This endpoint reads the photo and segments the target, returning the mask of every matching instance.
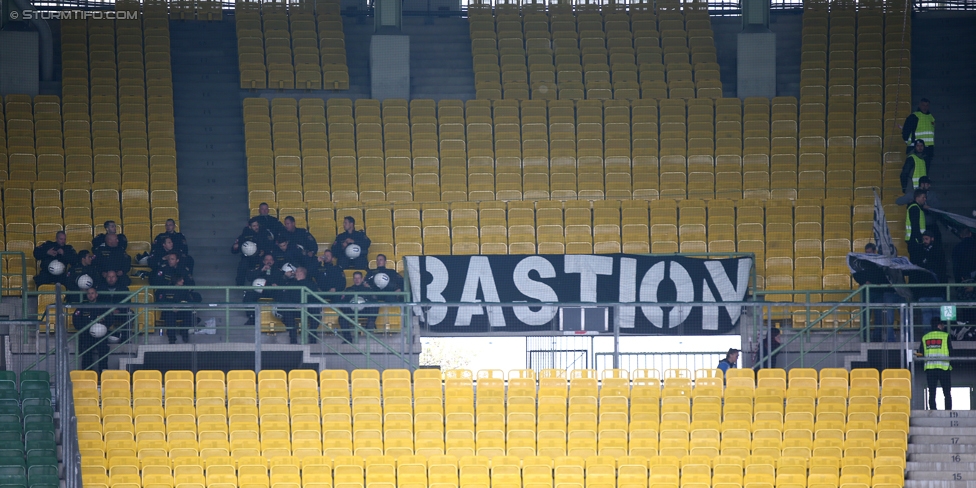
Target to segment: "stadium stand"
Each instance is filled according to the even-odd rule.
[[[904,15],[904,6],[892,3],[870,2],[857,4],[829,3],[818,1],[804,2],[800,113],[800,165],[804,164],[803,153],[823,153],[826,147],[828,180],[849,179],[852,167],[854,178],[883,188],[889,227],[902,255],[906,253],[903,237],[904,210],[894,205],[894,200],[903,193],[898,180],[898,172],[904,159],[904,142],[896,125],[911,111],[910,33],[911,17]],[[882,166],[882,148],[884,152],[883,179],[877,169]]]
[[[858,172],[859,178],[824,179],[824,154],[804,152],[800,157],[820,160],[797,167],[796,99],[782,97],[774,99],[725,99],[609,101],[439,101],[367,100],[273,99],[247,99],[244,103],[251,208],[267,201],[281,216],[293,215],[322,242],[330,242],[343,216],[352,215],[365,224],[373,243],[370,259],[379,253],[400,257],[417,254],[756,252],[758,273],[769,289],[851,289],[845,254],[872,239],[873,204],[871,189],[881,177],[878,170]],[[777,127],[770,147],[770,120]]]
[[[310,2],[286,9],[286,3],[266,3],[238,1],[235,7],[239,59],[241,76],[241,87],[247,89],[258,89],[349,90],[349,77],[339,2]]]
[[[6,250],[26,252],[28,277],[36,272],[32,254],[34,243],[50,239],[57,230],[65,230],[69,242],[79,249],[89,248],[94,227],[109,219],[120,223],[129,239],[128,251],[133,255],[148,250],[154,232],[159,232],[167,218],[178,219],[172,91],[167,13],[148,3],[142,19],[115,23],[69,20],[61,22],[63,97],[48,95],[8,95],[4,101],[6,140],[4,156],[4,219]],[[33,283],[20,284],[20,259],[7,258],[3,280],[5,288],[33,287]]]
[[[731,370],[724,382],[719,370],[665,370],[635,370],[632,378],[624,370],[541,370],[513,370],[506,379],[501,370],[466,371],[417,370],[412,377],[408,370],[345,370],[241,371],[136,371],[104,371],[100,379],[91,371],[72,371],[85,487],[214,486],[365,487],[374,486],[447,487],[467,486],[720,487],[747,486],[903,486],[911,386],[908,370],[838,369],[795,369]]]
[[[23,371],[18,389],[13,371],[2,371],[0,375],[0,436],[5,444],[0,452],[0,478],[4,485],[28,488],[54,488],[60,486],[59,467],[55,434],[54,412],[52,407],[51,392],[48,373],[44,371]]]
[[[675,1],[631,4],[614,3],[584,2],[574,6],[571,2],[526,2],[520,7],[519,2],[499,3],[495,8],[488,2],[472,4],[469,8],[470,32],[478,99],[489,99],[537,100],[552,100],[668,98],[721,98],[722,91],[713,36],[706,3],[693,2],[682,4]]]

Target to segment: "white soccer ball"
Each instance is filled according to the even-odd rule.
[[[241,248],[242,252],[245,256],[252,256],[257,253],[258,248],[257,244],[252,241],[247,241],[242,244]]]
[[[65,270],[65,265],[58,260],[54,260],[49,263],[47,270],[51,274],[57,276],[61,275]]]
[[[345,249],[345,253],[346,257],[350,259],[354,259],[358,258],[361,254],[362,250],[360,246],[356,244],[349,244]]]
[[[356,296],[351,302],[353,305],[352,307],[354,310],[361,311],[365,308],[364,304],[368,301],[364,297],[360,296]]]
[[[94,283],[92,278],[88,274],[84,274],[77,279],[77,284],[78,288],[82,290],[86,290],[92,287]]]
[[[373,280],[374,284],[381,290],[386,288],[390,281],[389,275],[385,273],[379,273],[373,276]]]
[[[259,287],[264,287],[267,283],[266,279],[262,278],[257,278],[252,282],[252,286]],[[254,290],[258,293],[263,293],[263,290],[257,289],[259,290]]]
[[[282,267],[281,269],[283,273],[295,272],[297,268],[293,265],[290,263],[285,263]]]
[[[103,324],[99,323],[95,323],[90,326],[89,331],[92,336],[96,338],[100,338],[105,336],[108,331],[107,327]]]

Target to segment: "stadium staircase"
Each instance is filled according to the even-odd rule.
[[[972,435],[976,427],[976,411],[932,411],[916,410],[911,413],[907,470],[905,488],[976,488],[976,435]]]
[[[232,22],[173,22],[171,35],[174,72],[174,110],[180,184],[181,229],[189,238],[190,250],[197,264],[194,275],[197,284],[205,286],[224,286],[233,285],[238,257],[229,253],[229,245],[247,222],[246,177],[242,115],[239,98],[239,83],[234,28]],[[204,300],[222,302],[223,296],[210,296],[204,291]],[[223,314],[217,314],[217,321],[223,321]]]
[[[454,99],[467,100],[475,98],[470,37],[467,20],[460,18],[434,18],[432,24],[427,24],[423,18],[404,17],[403,31],[410,36],[411,46],[411,97],[415,99]],[[351,76],[353,71],[350,65]]]
[[[800,51],[802,26],[802,16],[796,13],[788,12],[771,12],[769,29],[776,34],[776,70],[777,96],[785,96],[800,97],[800,57],[796,54]],[[724,98],[737,98],[737,36],[742,30],[742,22],[740,17],[713,17],[711,20],[714,32],[717,60],[721,69],[721,77]]]
[[[972,116],[976,111],[976,101],[972,96],[972,81],[976,73],[972,60],[976,54],[976,13],[949,12],[931,12],[916,15],[913,21],[912,71],[913,105],[922,97],[932,100],[932,112],[937,118],[938,146],[932,177],[946,210],[967,215],[975,207],[970,190],[976,183],[976,174],[972,170],[971,160],[976,148],[976,142],[972,137],[974,126]]]

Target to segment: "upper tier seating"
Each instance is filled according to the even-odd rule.
[[[551,100],[669,98],[721,98],[722,90],[713,36],[706,3],[640,2],[630,4],[587,2],[575,5],[571,2],[555,1],[547,6],[545,1],[520,3],[516,1],[496,4],[476,3],[469,6],[470,31],[476,84],[477,99]]]
[[[241,87],[247,89],[258,89],[349,90],[349,78],[340,6],[337,1],[301,2],[288,9],[285,3],[263,3],[247,1],[238,1],[235,9],[241,79]]]
[[[85,487],[159,486],[234,487],[411,487],[568,486],[602,488],[788,486],[840,486],[850,482],[885,488],[903,485],[912,382],[906,370],[858,370],[797,368],[790,370],[761,370],[756,380],[751,369],[731,369],[724,383],[719,370],[667,370],[663,378],[657,370],[605,370],[544,371],[514,370],[506,381],[501,370],[467,371],[418,370],[412,377],[407,370],[354,370],[351,376],[345,371],[230,371],[168,371],[165,376],[155,371],[104,371],[100,383],[94,372],[72,371]]]
[[[883,179],[876,184],[884,189],[883,194],[889,226],[900,254],[905,255],[903,235],[904,210],[892,204],[901,193],[899,174],[905,158],[905,147],[898,126],[912,110],[911,91],[911,15],[905,15],[904,5],[877,1],[853,3],[812,0],[804,2],[801,65],[801,93],[799,119],[802,152],[805,140],[815,141],[806,136],[825,137],[829,159],[833,150],[848,152],[854,147],[854,170],[880,168],[882,148],[884,152]]]
[[[22,371],[19,392],[13,371],[1,371],[0,376],[0,438],[4,445],[0,452],[0,482],[6,486],[22,488],[57,488],[60,484],[57,448],[55,434],[54,411],[52,407],[50,379],[46,371]]]
[[[88,249],[94,232],[105,220],[116,220],[129,239],[128,251],[133,255],[148,250],[154,232],[159,232],[168,217],[178,220],[172,89],[169,49],[169,25],[165,10],[148,3],[139,20],[119,22],[65,20],[61,23],[63,97],[10,95],[4,99],[5,142],[0,149],[0,173],[4,180],[4,222],[6,250],[25,252],[28,278],[36,273],[32,250],[36,243],[52,239],[56,230],[65,230],[69,242],[78,249]],[[7,258],[3,277],[5,289],[33,285],[32,281],[21,283],[19,258]]]

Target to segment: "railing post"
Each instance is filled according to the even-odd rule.
[[[620,310],[620,306],[616,307],[615,306],[614,315],[617,319],[613,325],[614,326],[613,347],[613,359],[612,363],[614,369],[619,369],[619,351],[620,329],[619,324]]]
[[[255,347],[254,345],[255,355],[255,372],[261,372],[261,347],[262,343],[261,328],[261,314],[260,305],[255,305],[254,308],[255,314],[254,327]]]

